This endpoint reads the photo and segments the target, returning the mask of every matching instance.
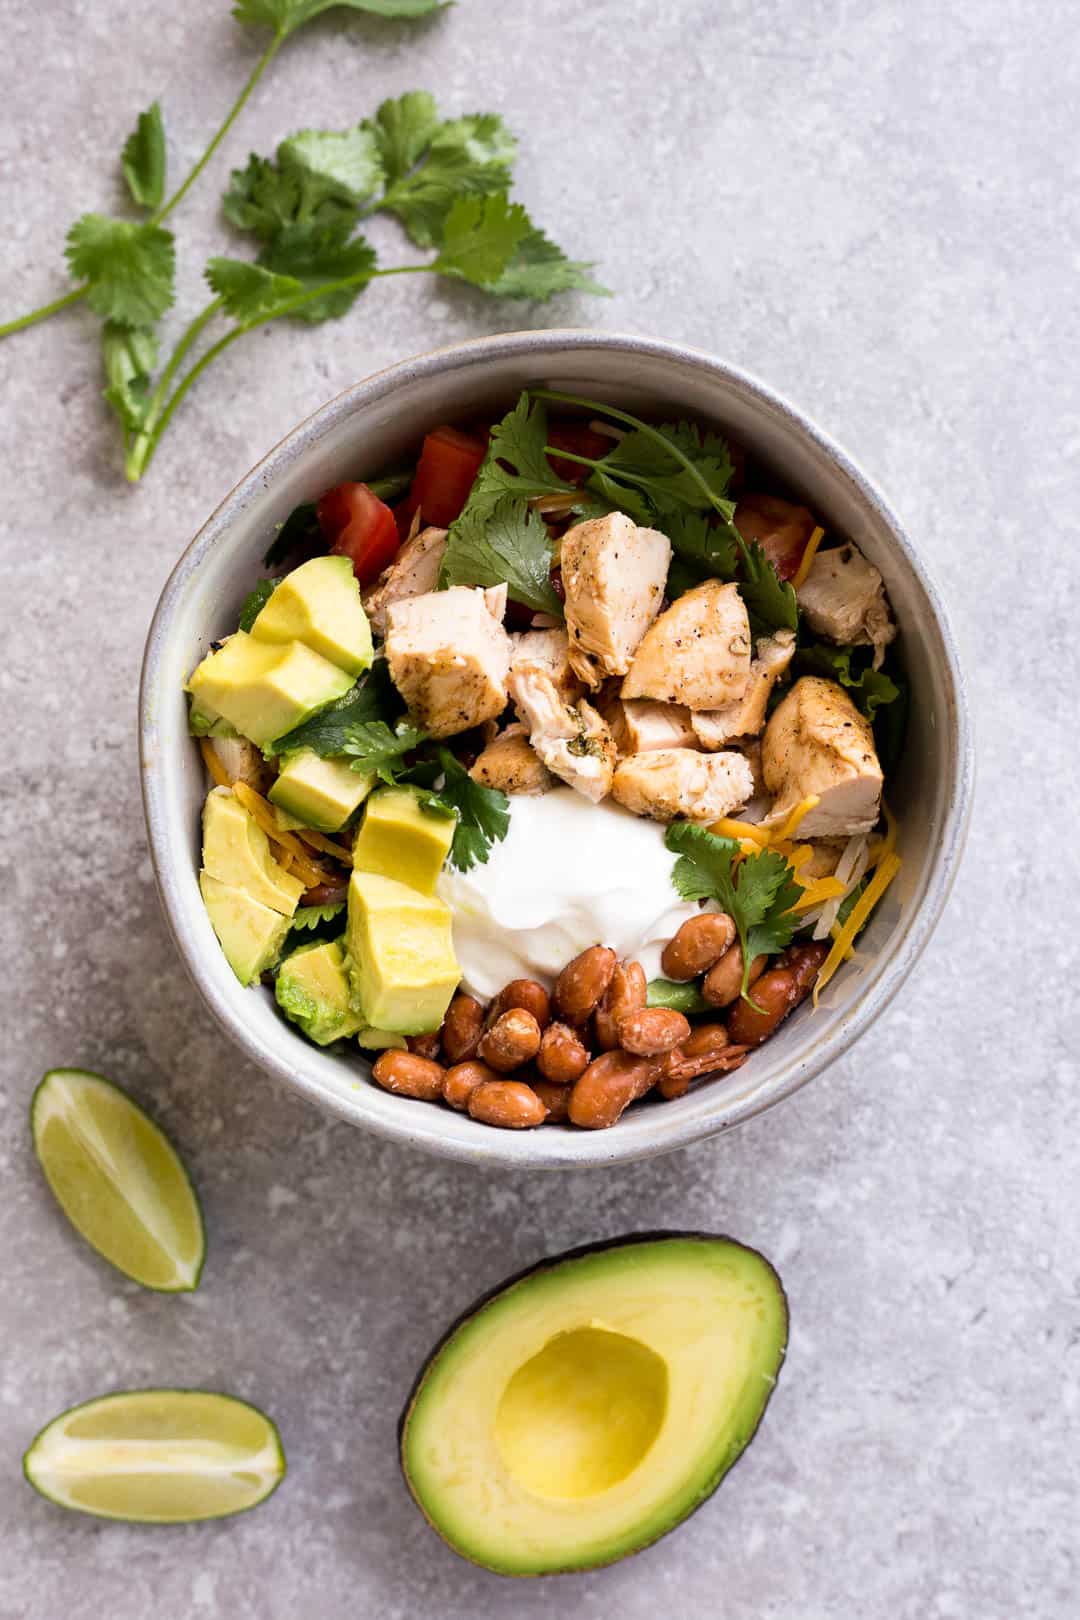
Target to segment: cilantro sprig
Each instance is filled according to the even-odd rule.
[[[743,956],[742,996],[753,1004],[747,989],[749,967],[755,956],[776,954],[789,944],[799,924],[799,916],[792,909],[802,893],[785,858],[777,850],[765,850],[738,860],[740,852],[738,842],[715,835],[690,822],[671,823],[665,836],[666,847],[678,856],[671,878],[680,897],[688,901],[715,900],[734,920]]]

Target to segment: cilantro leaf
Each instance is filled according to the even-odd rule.
[[[139,432],[144,425],[150,401],[150,385],[157,358],[157,341],[152,331],[144,328],[131,328],[106,321],[102,333],[103,358],[107,384],[103,396],[120,419],[126,432]]]
[[[403,173],[388,186],[380,206],[398,217],[415,243],[422,247],[439,246],[446,221],[456,201],[468,195],[483,195],[506,190],[511,180],[511,169],[517,142],[497,115],[471,115],[438,123],[409,173]]]
[[[382,184],[384,176],[377,140],[369,125],[361,125],[341,131],[302,130],[280,143],[277,154],[281,170],[294,175],[313,192],[357,207],[367,201]]]
[[[324,12],[337,7],[389,18],[415,18],[424,16],[443,8],[448,0],[236,0],[232,15],[241,23],[267,26],[284,38]]]
[[[755,639],[781,628],[798,629],[798,606],[795,591],[789,582],[782,580],[761,546],[755,539],[741,542],[742,565],[739,589],[746,606]]]
[[[523,392],[512,410],[492,428],[488,453],[478,475],[475,489],[492,506],[504,493],[528,498],[545,493],[568,493],[571,487],[560,479],[551,465],[547,450],[547,413],[542,402],[531,399],[527,392]]]
[[[118,324],[133,327],[151,327],[172,304],[174,296],[175,258],[173,233],[155,224],[116,220],[93,212],[81,216],[69,230],[65,254],[73,277],[88,284],[87,301],[96,314]]]
[[[392,185],[409,172],[430,143],[439,125],[439,120],[434,97],[427,91],[410,91],[397,98],[385,99],[377,109],[375,119],[367,124],[375,141],[388,186]]]
[[[256,619],[276,587],[276,582],[268,579],[260,579],[246,597],[240,609],[238,627],[240,631],[249,632]]]
[[[497,296],[543,301],[558,293],[579,291],[601,296],[610,296],[609,290],[594,281],[589,273],[593,263],[569,260],[563,252],[539,227],[530,224],[530,229],[517,244],[504,270],[488,289]]]
[[[140,114],[134,129],[123,147],[121,159],[122,172],[134,202],[149,211],[158,210],[164,198],[166,171],[166,153],[164,127],[159,103],[155,101],[148,109]]]
[[[352,770],[375,774],[384,783],[393,784],[400,772],[403,756],[427,740],[427,733],[401,721],[393,730],[382,720],[354,723],[350,728],[340,752],[349,757]]]
[[[872,650],[846,646],[830,646],[818,643],[798,648],[795,661],[800,670],[823,675],[837,682],[849,690],[856,705],[869,720],[874,721],[878,709],[894,702],[900,697],[900,688],[889,674],[872,668]],[[858,669],[853,668],[853,663],[863,665]]]
[[[448,748],[440,747],[436,750],[445,778],[437,798],[456,812],[457,822],[449,859],[456,869],[466,872],[488,860],[492,845],[505,839],[509,826],[509,802],[505,793],[477,784]]]
[[[747,976],[750,962],[758,954],[774,954],[788,945],[799,923],[799,916],[791,909],[802,893],[784,856],[769,848],[737,861],[738,842],[711,834],[704,828],[688,822],[671,823],[665,836],[666,847],[679,856],[672,873],[673,885],[684,900],[715,900],[734,920],[743,954],[744,971],[742,993],[747,999]]]
[[[440,574],[440,586],[466,585],[491,586],[506,582],[510,598],[534,610],[562,617],[564,611],[551,583],[552,548],[548,530],[542,518],[522,499],[503,495],[487,513],[470,504],[451,527]]]
[[[723,508],[729,519],[735,507],[724,499],[734,469],[726,442],[710,432],[703,437],[695,424],[681,422],[653,428],[632,430],[623,436],[603,459],[598,469],[610,478],[641,486],[659,515],[688,508],[699,511]],[[677,451],[693,464],[693,473],[673,452]]]
[[[715,522],[710,513],[686,511],[682,513],[668,515],[663,521],[663,527],[672,543],[674,558],[688,570],[689,582],[683,589],[708,578],[735,579],[738,561],[738,547],[729,527]],[[672,595],[670,575],[668,595]]]
[[[221,299],[226,312],[243,325],[287,312],[288,302],[304,290],[302,283],[292,276],[279,275],[250,262],[215,256],[208,263],[204,274],[211,288]]]
[[[378,660],[342,698],[275,741],[274,752],[280,755],[307,748],[324,757],[334,757],[345,753],[349,741],[360,727],[376,722],[395,721],[403,706],[400,697],[390,680],[385,660]]]
[[[274,161],[251,154],[245,169],[232,171],[229,187],[223,198],[223,210],[231,223],[264,243],[272,243],[282,231],[299,224],[314,230],[336,233],[342,241],[348,237],[356,221],[358,210],[355,204],[342,198],[333,183],[302,168],[282,169]]]
[[[504,273],[516,248],[531,228],[527,213],[521,205],[511,203],[506,192],[497,192],[486,196],[472,195],[461,196],[452,205],[444,221],[440,251],[432,266],[437,273],[455,276],[481,287],[488,287]]]
[[[295,319],[313,324],[345,315],[367,285],[376,266],[376,254],[367,240],[360,234],[343,243],[334,232],[298,227],[284,229],[259,255],[258,264],[277,275],[296,280],[303,290],[309,291],[321,286],[351,279],[353,286],[338,287],[324,296],[307,302],[288,313]]]
[[[343,902],[323,905],[314,905],[298,908],[292,915],[291,926],[294,931],[310,931],[335,918],[346,908]]]

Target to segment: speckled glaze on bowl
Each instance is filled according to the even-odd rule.
[[[165,913],[182,958],[211,1011],[243,1052],[262,1069],[346,1120],[425,1151],[474,1163],[542,1168],[623,1162],[665,1153],[728,1129],[790,1096],[850,1046],[895,995],[923,949],[946,903],[962,850],[972,795],[973,753],[961,672],[943,604],[899,521],[862,471],[796,408],[744,373],[701,352],[655,341],[583,331],[541,331],[482,338],[407,360],[348,389],[296,428],[226,498],[183,554],[162,594],[147,638],[140,699],[142,789],[152,858]],[[779,470],[833,532],[853,538],[883,574],[902,634],[901,653],[912,684],[912,716],[904,760],[890,795],[901,822],[904,866],[859,944],[859,962],[840,970],[814,1014],[806,1005],[738,1072],[698,1087],[680,1100],[632,1109],[612,1130],[593,1133],[560,1126],[519,1133],[491,1129],[451,1110],[396,1098],[375,1086],[357,1049],[321,1050],[307,1043],[278,1016],[269,991],[240,987],[216,942],[198,890],[200,806],[206,789],[201,758],[188,736],[183,683],[212,640],[230,630],[276,528],[291,511],[343,479],[370,477],[438,423],[509,405],[524,386],[540,384],[640,409],[714,422]]]

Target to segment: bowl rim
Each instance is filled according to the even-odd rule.
[[[161,591],[145,642],[139,694],[139,764],[149,852],[165,919],[185,968],[219,1026],[255,1065],[330,1112],[383,1137],[447,1158],[497,1168],[561,1169],[632,1162],[692,1146],[731,1129],[788,1098],[845,1053],[894,998],[926,946],[953,888],[970,824],[974,783],[974,743],[966,686],[949,617],[936,582],[889,502],[853,458],[790,400],[742,368],[690,345],[588,328],[555,328],[493,334],[437,348],[397,361],[341,391],[302,420],[274,445],[220,502],[176,561]],[[202,945],[193,938],[176,874],[178,856],[168,834],[168,814],[153,701],[173,613],[190,577],[223,542],[250,499],[271,484],[277,472],[344,420],[405,384],[479,367],[498,358],[529,358],[597,349],[669,361],[704,371],[802,434],[876,512],[931,605],[941,649],[949,701],[947,721],[957,769],[947,795],[937,846],[927,864],[924,894],[896,938],[860,981],[835,1026],[771,1083],[735,1099],[711,1118],[680,1117],[680,1110],[657,1110],[656,1130],[646,1139],[622,1139],[618,1129],[601,1132],[506,1132],[483,1130],[466,1140],[438,1136],[439,1111],[402,1106],[388,1117],[368,1115],[281,1055],[238,1014],[204,970]],[[303,1038],[282,1026],[281,1036],[302,1049]]]

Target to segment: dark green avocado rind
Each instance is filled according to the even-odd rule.
[[[287,1461],[278,1426],[263,1409],[252,1402],[224,1391],[197,1386],[163,1385],[137,1389],[128,1388],[112,1391],[72,1405],[64,1409],[37,1431],[22,1456],[21,1462],[23,1477],[41,1498],[66,1512],[75,1513],[109,1522],[140,1526],[160,1531],[183,1527],[193,1523],[204,1523],[241,1516],[259,1509],[279,1488],[288,1473]],[[263,1420],[272,1434],[280,1466],[278,1477],[265,1493],[247,1507],[220,1513],[205,1514],[191,1519],[168,1521],[124,1518],[118,1515],[101,1513],[60,1501],[44,1490],[32,1477],[30,1467],[35,1448],[46,1433],[64,1418],[84,1409],[128,1395],[184,1394],[211,1395],[247,1408]]]
[[[127,1089],[108,1077],[97,1072],[71,1066],[47,1070],[32,1093],[29,1108],[31,1139],[35,1156],[46,1184],[70,1228],[90,1250],[113,1271],[151,1292],[167,1295],[196,1291],[200,1284],[207,1257],[206,1222],[201,1198],[198,1189],[183,1157],[169,1133]],[[119,1094],[158,1132],[168,1145],[189,1188],[197,1216],[202,1240],[202,1249],[197,1270],[191,1283],[178,1288],[163,1288],[130,1276],[75,1227],[54,1190],[45,1166],[38,1152],[35,1119],[39,1095],[53,1074],[80,1074],[106,1085]]]
[[[398,1457],[405,1483],[421,1515],[445,1544],[466,1561],[497,1574],[518,1579],[577,1573],[610,1566],[653,1545],[677,1528],[709,1500],[754,1439],[777,1385],[786,1357],[790,1323],[789,1303],[778,1272],[763,1253],[724,1234],[681,1230],[658,1230],[582,1245],[529,1266],[489,1290],[455,1319],[430,1352],[414,1381],[398,1422]],[[611,1556],[539,1570],[523,1570],[482,1561],[447,1537],[441,1527],[432,1520],[411,1480],[405,1453],[409,1422],[426,1383],[441,1356],[458,1334],[497,1301],[539,1276],[595,1255],[634,1246],[675,1242],[726,1243],[759,1260],[774,1283],[783,1329],[770,1389],[763,1400],[754,1422],[722,1455],[715,1468],[691,1502],[672,1521],[645,1539],[622,1548]]]

